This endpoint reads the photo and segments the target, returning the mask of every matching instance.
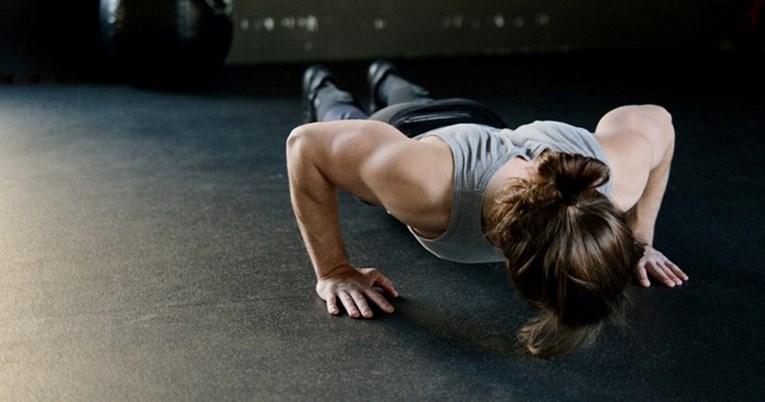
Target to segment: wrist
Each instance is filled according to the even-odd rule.
[[[337,275],[338,273],[343,272],[354,269],[354,267],[347,263],[342,263],[344,264],[339,264],[335,265],[330,268],[322,269],[316,269],[317,276],[317,280],[321,280],[333,277]]]

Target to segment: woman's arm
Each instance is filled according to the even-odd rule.
[[[338,301],[344,306],[348,314],[353,317],[369,317],[373,315],[366,300],[371,300],[384,311],[393,312],[393,306],[372,287],[378,286],[394,298],[397,294],[390,280],[375,270],[358,270],[350,264],[340,226],[338,206],[338,189],[343,187],[370,200],[374,199],[373,194],[361,178],[360,172],[365,162],[373,152],[370,139],[378,139],[374,142],[395,140],[395,136],[377,133],[382,127],[362,121],[349,121],[304,125],[293,130],[287,141],[287,160],[292,206],[306,247],[317,277],[317,294],[327,302],[328,313],[335,315],[339,314]]]
[[[661,161],[650,170],[644,191],[636,203],[629,212],[630,224],[637,236],[647,244],[644,256],[639,263],[637,269],[638,278],[642,286],[651,286],[647,276],[647,272],[651,272],[654,277],[670,287],[682,284],[684,280],[690,279],[685,273],[661,253],[653,247],[654,230],[663,197],[668,181],[674,146],[674,139],[663,149],[657,147],[656,152],[664,152]]]
[[[396,297],[397,293],[390,281],[375,269],[358,269],[351,265],[341,231],[338,207],[338,189],[342,189],[372,203],[383,205],[396,216],[406,221],[422,208],[411,200],[424,200],[428,189],[426,169],[417,169],[420,164],[438,165],[429,160],[431,147],[406,137],[389,125],[380,122],[356,120],[308,124],[297,128],[290,134],[287,143],[287,160],[292,204],[301,233],[317,277],[317,292],[327,303],[330,314],[339,314],[338,300],[352,317],[372,317],[372,312],[367,301],[371,301],[384,311],[393,313],[393,306],[373,287],[381,287],[389,297]]]
[[[611,165],[615,189],[614,200],[622,209],[629,212],[630,224],[637,236],[646,243],[646,252],[636,268],[636,273],[642,286],[650,286],[647,273],[671,288],[689,278],[683,271],[653,247],[654,230],[656,221],[667,185],[674,148],[674,129],[670,114],[662,107],[651,105],[621,107],[610,112],[602,118],[596,130],[596,135],[603,146]]]

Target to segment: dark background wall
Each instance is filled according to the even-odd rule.
[[[376,2],[351,0],[301,1],[266,0],[235,0],[235,35],[228,63],[249,64],[267,62],[327,60],[386,57],[562,51],[581,49],[692,43],[715,44],[739,37],[751,25],[750,10],[759,0],[717,0],[701,2],[693,0],[647,0],[639,2],[614,2],[610,0],[579,2],[549,0],[545,1],[393,0]],[[51,1],[47,0],[3,0],[0,10],[0,81],[17,81],[73,77],[84,78],[108,75],[111,70],[100,42],[98,19],[98,0]]]
[[[101,47],[98,20],[98,0],[51,1],[47,0],[3,0],[0,6],[0,74],[13,74],[16,80],[37,79],[51,79],[61,75],[85,75],[102,74],[108,68],[105,55]]]
[[[654,0],[632,1],[596,0],[580,1],[544,0],[414,0],[365,1],[331,0],[320,2],[271,0],[241,1],[236,2],[236,38],[230,57],[231,62],[244,63],[263,61],[413,56],[481,54],[572,51],[582,49],[645,46],[697,42],[713,43],[739,31],[753,0]]]

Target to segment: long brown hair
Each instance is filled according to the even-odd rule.
[[[508,274],[521,297],[540,310],[539,314],[523,325],[518,334],[520,343],[531,353],[540,357],[550,357],[567,353],[594,342],[605,321],[622,316],[629,284],[633,281],[633,269],[643,253],[643,245],[638,241],[627,223],[625,214],[618,210],[610,200],[596,189],[608,181],[610,169],[601,161],[581,155],[546,151],[536,159],[536,168],[531,171],[528,178],[511,180],[498,198],[488,223],[487,238],[501,249],[506,259]]]

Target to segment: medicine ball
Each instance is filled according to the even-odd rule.
[[[232,0],[100,0],[100,26],[106,50],[129,83],[142,87],[182,88],[203,86],[211,80],[224,62],[230,48],[233,34],[233,11]]]

